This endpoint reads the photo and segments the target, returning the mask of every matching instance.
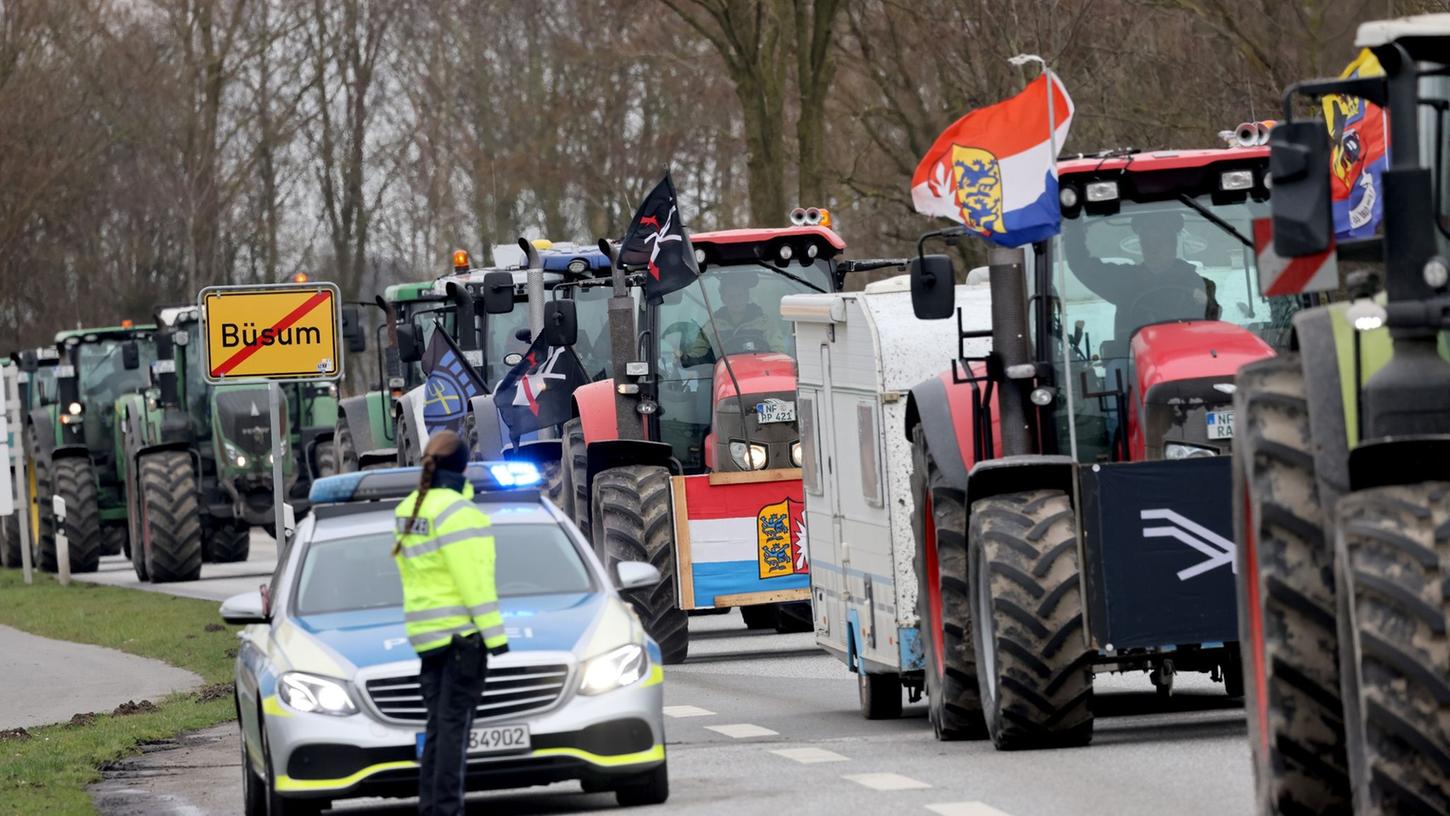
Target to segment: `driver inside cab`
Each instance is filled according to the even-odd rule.
[[[1214,297],[1214,283],[1200,275],[1194,265],[1179,257],[1179,245],[1185,224],[1184,216],[1175,210],[1139,213],[1131,218],[1131,227],[1138,239],[1142,261],[1139,265],[1108,262],[1092,257],[1087,247],[1085,229],[1065,230],[1065,247],[1068,264],[1080,282],[1115,307],[1114,339],[1125,345],[1133,332],[1147,324],[1175,320],[1217,319],[1220,311]]]
[[[781,321],[770,319],[761,305],[752,300],[752,294],[757,282],[757,276],[751,273],[739,272],[723,275],[719,287],[721,305],[713,311],[714,326],[701,326],[691,341],[683,349],[680,356],[681,365],[686,367],[714,363],[720,356],[713,343],[717,331],[725,354],[778,351],[786,348]]]

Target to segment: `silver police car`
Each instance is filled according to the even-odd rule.
[[[344,797],[414,797],[426,715],[418,684],[419,663],[404,633],[401,586],[392,556],[394,507],[417,485],[417,467],[359,472],[318,480],[311,489],[312,510],[284,547],[269,585],[225,601],[220,612],[229,623],[244,624],[235,669],[236,706],[242,735],[246,814],[315,813]],[[496,578],[511,651],[491,660],[470,741],[467,782],[470,790],[510,789],[578,779],[586,791],[613,791],[624,805],[658,804],[668,799],[661,652],[617,589],[657,583],[658,570],[640,562],[621,563],[612,577],[574,526],[537,490],[538,472],[525,462],[471,464],[467,474],[481,508],[491,519],[496,548]]]

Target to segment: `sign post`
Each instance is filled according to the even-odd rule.
[[[14,371],[4,378],[3,391],[4,411],[0,412],[8,419],[13,438],[10,460],[14,466],[15,511],[18,515],[17,524],[20,535],[20,547],[24,581],[27,585],[32,583],[31,501],[25,456],[25,447],[23,439],[24,420],[19,395],[19,384],[25,371]]]
[[[198,294],[205,348],[205,371],[207,382],[268,381],[274,501],[274,530],[279,547],[284,543],[286,531],[284,457],[290,455],[282,408],[282,382],[336,381],[343,375],[341,302],[339,289],[331,283],[207,287]]]

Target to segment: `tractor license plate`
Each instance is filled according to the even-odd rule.
[[[529,750],[531,746],[531,737],[528,725],[512,725],[475,728],[470,732],[467,751],[471,754],[504,753]]]
[[[1231,439],[1234,435],[1234,411],[1229,410],[1209,411],[1206,418],[1207,426],[1207,437],[1212,440]]]
[[[794,401],[789,401],[771,398],[756,405],[757,419],[757,424],[766,424],[792,422],[796,421],[796,406]]]

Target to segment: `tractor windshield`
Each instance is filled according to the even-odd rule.
[[[1289,340],[1290,318],[1298,303],[1292,298],[1267,299],[1260,294],[1253,250],[1241,239],[1252,234],[1251,219],[1268,216],[1269,202],[1248,200],[1216,205],[1209,194],[1195,198],[1152,202],[1124,202],[1116,214],[1065,219],[1058,245],[1061,261],[1052,270],[1052,287],[1061,304],[1061,318],[1053,320],[1051,353],[1057,360],[1058,383],[1071,378],[1078,458],[1085,462],[1111,460],[1112,441],[1119,428],[1115,397],[1088,395],[1113,393],[1120,379],[1125,390],[1135,381],[1129,341],[1140,328],[1155,323],[1190,320],[1219,320],[1243,327],[1278,349]]]
[[[792,326],[779,315],[780,299],[789,294],[831,290],[831,268],[825,260],[805,263],[792,263],[785,268],[788,276],[756,263],[707,267],[697,283],[665,296],[658,307],[654,326],[657,333],[661,441],[668,442],[688,473],[704,469],[704,440],[710,429],[715,365],[720,358],[773,352],[796,356]]]
[[[150,337],[135,337],[139,352],[140,364],[136,369],[126,369],[123,364],[122,339],[106,339],[82,343],[78,350],[79,390],[84,401],[104,418],[103,422],[109,427],[115,400],[122,395],[148,386],[150,365],[155,359],[155,346]]]
[[[53,403],[57,400],[56,369],[54,365],[43,365],[37,367],[30,375],[29,395],[27,400],[28,406],[32,408]]]

